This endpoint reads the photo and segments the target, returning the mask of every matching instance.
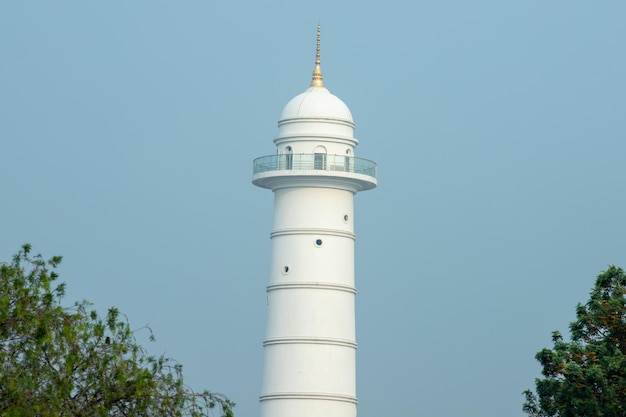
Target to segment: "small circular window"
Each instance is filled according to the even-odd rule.
[[[320,247],[324,244],[323,243],[322,239],[316,239],[315,242],[315,246]]]
[[[346,223],[349,221],[349,217],[346,213],[343,217],[343,221]]]
[[[291,268],[287,265],[285,265],[282,269],[282,273],[286,275],[287,274],[289,273],[290,269]]]

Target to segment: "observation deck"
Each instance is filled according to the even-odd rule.
[[[333,186],[338,186],[351,189],[355,192],[375,188],[377,184],[377,165],[373,161],[349,156],[320,153],[310,154],[284,154],[270,155],[257,158],[253,161],[253,184],[265,188],[273,189],[291,186],[305,186],[311,184]]]

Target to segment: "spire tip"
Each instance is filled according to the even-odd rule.
[[[323,75],[321,70],[320,61],[320,26],[318,23],[317,32],[317,44],[316,55],[315,66],[312,77],[312,81],[310,85],[312,87],[324,87],[323,80]]]

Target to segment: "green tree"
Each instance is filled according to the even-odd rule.
[[[31,245],[24,245],[11,262],[0,264],[0,417],[95,416],[208,416],[215,414],[225,417],[231,417],[234,404],[224,396],[206,391],[196,393],[183,384],[182,366],[174,360],[161,356],[151,356],[138,343],[125,317],[114,308],[109,309],[104,318],[89,308],[89,303],[82,301],[68,308],[61,306],[65,285],[55,283],[58,276],[55,270],[62,257],[54,257],[47,262],[39,255],[31,256]]]
[[[536,358],[542,366],[543,378],[535,379],[536,395],[529,390],[524,392],[526,399],[523,409],[528,415],[536,417],[626,416],[626,275],[621,268],[611,266],[599,275],[591,291],[589,301],[584,305],[578,304],[576,308],[576,320],[570,323],[571,342],[565,342],[559,332],[553,332],[552,339],[554,345],[552,349],[545,348],[536,354]]]

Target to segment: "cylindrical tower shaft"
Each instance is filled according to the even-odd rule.
[[[347,189],[307,187],[275,189],[275,213],[272,240],[272,254],[270,282],[267,288],[268,308],[266,337],[264,342],[265,356],[262,402],[262,417],[296,416],[354,416],[356,412],[355,360],[356,341],[355,337],[354,236],[352,224],[353,212],[353,193]]]

